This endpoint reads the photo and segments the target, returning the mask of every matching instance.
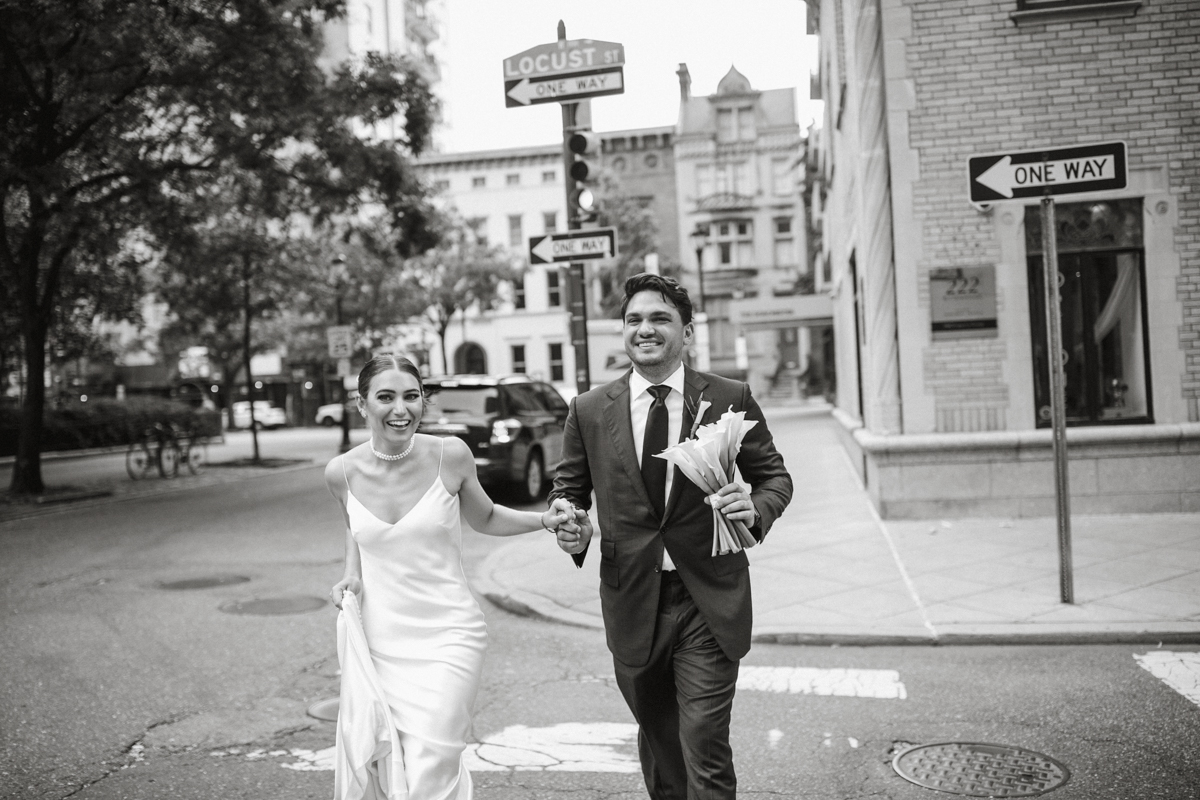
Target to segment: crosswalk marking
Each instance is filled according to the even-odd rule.
[[[597,723],[570,722],[544,727],[514,725],[484,737],[482,741],[468,744],[464,753],[464,763],[471,772],[501,771],[541,771],[635,773],[641,772],[636,745],[637,725],[627,723]],[[884,699],[907,699],[906,689],[897,671],[876,669],[741,666],[737,683],[738,691]],[[237,749],[212,752],[214,756],[239,755],[252,760],[269,757],[293,759],[280,767],[301,771],[329,771],[334,767],[335,747],[318,750],[301,749],[242,752]],[[774,749],[785,735],[779,729],[772,729],[768,734],[768,745]],[[848,739],[851,748],[858,746],[857,740]]]
[[[637,725],[624,723],[564,723],[548,727],[530,728],[523,725],[508,726],[501,732],[487,736],[479,744],[469,744],[463,760],[470,771],[557,771],[637,773],[641,770],[636,751]]]
[[[1133,655],[1138,664],[1194,704],[1200,705],[1200,652],[1176,652],[1156,650],[1142,655]]]
[[[779,693],[888,699],[906,699],[906,690],[896,670],[836,668],[769,667],[741,666],[737,685],[738,691],[759,691]]]

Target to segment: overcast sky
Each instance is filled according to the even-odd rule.
[[[592,99],[593,128],[601,131],[675,124],[679,97],[677,68],[684,61],[692,76],[692,95],[710,95],[732,64],[759,90],[794,87],[802,130],[821,106],[808,100],[809,74],[816,69],[817,38],[805,34],[805,5],[803,0],[514,0],[436,0],[427,7],[437,19],[440,38],[434,47],[443,73],[437,90],[444,103],[444,123],[435,138],[441,151],[458,152],[561,142],[561,116],[558,103],[510,109],[505,107],[502,60],[535,46],[555,42],[557,21],[564,20],[568,39],[591,39],[621,43],[625,51],[625,94]]]

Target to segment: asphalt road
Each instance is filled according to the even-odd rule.
[[[0,798],[326,798],[332,790],[328,759],[334,728],[304,714],[310,704],[337,694],[333,607],[285,615],[241,615],[222,612],[222,604],[265,598],[323,598],[342,570],[339,519],[316,465],[250,479],[227,474],[221,481],[0,524]],[[790,798],[934,798],[947,795],[905,782],[889,766],[898,747],[949,741],[988,742],[1019,746],[1055,758],[1070,770],[1070,779],[1048,797],[1087,800],[1200,797],[1200,707],[1137,665],[1146,647],[813,648],[759,645],[745,661],[732,732],[742,795]],[[611,664],[601,633],[513,616],[484,602],[491,643],[470,752],[480,800],[572,797],[587,800],[643,798],[629,716],[611,678]],[[271,456],[303,453],[305,436],[336,436],[319,431],[264,433]],[[467,533],[464,560],[469,575],[501,541]],[[247,577],[246,581],[202,589],[166,590],[161,585],[189,578]]]

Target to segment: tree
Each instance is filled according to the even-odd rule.
[[[481,310],[494,308],[500,300],[500,285],[520,279],[521,271],[515,268],[501,248],[482,244],[470,230],[460,224],[448,234],[445,244],[429,251],[406,270],[406,277],[411,281],[428,318],[439,336],[445,372],[450,372],[450,364],[446,346],[446,332],[456,313],[464,313],[474,305]]]
[[[600,289],[599,303],[602,311],[612,318],[618,318],[623,297],[623,288],[626,278],[643,270],[647,254],[660,252],[658,223],[651,210],[638,198],[626,193],[618,180],[609,172],[604,172],[598,191],[598,225],[616,227],[619,245],[617,257],[600,263],[596,273]],[[659,268],[666,274],[679,266],[662,261]]]
[[[415,251],[431,243],[425,229],[428,204],[403,150],[416,154],[425,146],[437,109],[419,72],[395,60],[372,56],[329,77],[318,68],[323,19],[344,10],[341,0],[228,0],[219,4],[184,0],[0,0],[0,201],[4,215],[4,237],[0,245],[0,281],[14,287],[26,375],[43,374],[48,331],[61,298],[88,292],[87,274],[110,276],[137,265],[138,238],[149,225],[160,243],[174,240],[166,231],[198,216],[187,209],[223,169],[251,177],[261,220],[284,220],[298,212],[318,219],[372,202],[382,203],[403,249]],[[28,382],[11,488],[16,493],[41,492],[40,445],[45,393],[40,379]],[[359,133],[362,127],[403,114],[405,142],[366,142]],[[118,315],[121,302],[96,311]]]

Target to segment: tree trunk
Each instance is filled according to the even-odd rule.
[[[253,462],[257,464],[261,458],[258,452],[258,421],[254,415],[254,376],[250,371],[250,254],[242,252],[241,263],[241,360],[246,369],[246,398],[250,405],[250,436],[254,446]]]
[[[10,489],[16,495],[41,494],[44,490],[40,461],[46,391],[44,383],[46,327],[40,320],[26,318],[24,339],[26,375],[26,390],[21,412],[21,421]],[[24,313],[31,318],[35,312],[31,308]]]
[[[257,463],[261,460],[259,447],[258,432],[254,407],[254,384],[251,369],[251,319],[250,296],[250,254],[243,254],[242,260],[243,270],[243,360],[246,377],[246,382],[249,405],[249,416],[253,447],[253,462]]]
[[[449,375],[453,373],[450,368],[449,359],[446,342],[446,333],[450,324],[448,323],[439,323],[438,328],[438,333],[441,345],[441,351],[443,358],[443,375]]]

